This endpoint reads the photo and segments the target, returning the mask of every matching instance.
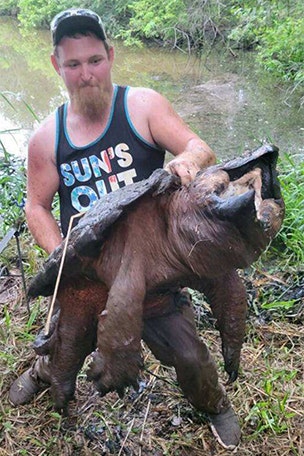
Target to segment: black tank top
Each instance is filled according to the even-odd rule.
[[[67,103],[57,109],[56,116],[56,145],[57,167],[60,179],[59,191],[60,205],[61,228],[64,236],[66,236],[69,222],[71,216],[88,209],[103,195],[129,184],[149,177],[154,170],[163,167],[165,151],[148,142],[137,133],[130,119],[127,107],[127,96],[129,87],[115,86],[111,110],[107,126],[103,132],[96,140],[85,146],[76,147],[69,138],[66,126]]]

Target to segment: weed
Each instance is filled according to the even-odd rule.
[[[279,255],[283,256],[288,264],[297,263],[304,263],[304,181],[304,162],[298,162],[291,156],[285,155],[280,164],[282,169],[280,177],[280,182],[283,196],[286,208],[283,225],[278,237],[279,242],[283,248],[276,249],[277,244],[273,243],[273,248]]]
[[[297,369],[288,370],[284,368],[280,369],[274,369],[273,366],[268,366],[268,370],[264,372],[263,377],[260,382],[261,386],[257,385],[256,386],[260,393],[258,398],[253,401],[253,405],[250,410],[245,420],[254,430],[250,438],[256,438],[259,434],[271,431],[274,435],[280,435],[287,431],[291,419],[295,417],[295,412],[289,406],[289,402],[293,393],[294,387],[293,383],[298,373]]]
[[[261,305],[262,309],[272,310],[276,311],[277,310],[281,310],[283,311],[291,309],[294,305],[296,301],[294,298],[294,300],[284,301],[278,301],[270,302],[266,302]]]
[[[15,228],[16,230],[20,230],[25,220],[23,211],[25,200],[26,176],[26,172],[24,163],[24,159],[12,155],[3,149],[4,155],[2,160],[0,160],[0,184],[1,188],[0,197],[0,208],[1,212],[0,229],[0,234],[3,236],[7,232],[9,228]]]

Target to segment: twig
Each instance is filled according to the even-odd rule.
[[[54,305],[57,295],[59,285],[62,272],[65,258],[69,239],[71,230],[72,230],[72,226],[75,219],[83,216],[85,212],[81,212],[83,213],[76,214],[70,218],[67,234],[65,241],[64,248],[63,250],[58,273],[55,285],[54,292],[51,303],[49,308],[48,313],[45,329],[45,336],[49,335],[51,319],[53,314]]]
[[[287,282],[278,277],[276,277],[273,275],[259,269],[256,269],[257,273],[258,273],[266,277],[266,279],[274,281],[283,285],[286,286],[288,285]]]
[[[127,433],[120,449],[118,455],[119,456],[122,454],[122,451],[124,447],[130,433],[134,424],[135,418],[136,417],[134,417],[131,423],[131,424],[128,429]]]
[[[149,399],[144,419],[141,433],[140,438],[140,444],[141,446],[143,442],[143,437],[145,426],[147,419],[151,403],[151,399]],[[140,445],[139,451],[139,456],[141,456],[142,452],[142,448]]]

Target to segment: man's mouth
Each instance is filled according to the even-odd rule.
[[[81,84],[80,87],[80,89],[85,88],[93,88],[98,86],[96,84],[88,83],[84,83],[86,84]]]

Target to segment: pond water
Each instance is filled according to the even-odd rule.
[[[299,94],[287,92],[288,87],[283,87],[254,65],[253,54],[238,52],[236,58],[231,54],[214,50],[200,60],[189,57],[181,52],[150,48],[134,49],[115,42],[116,58],[113,75],[114,83],[145,86],[154,88],[169,98],[175,108],[184,119],[213,149],[219,158],[225,158],[237,155],[247,148],[255,148],[265,139],[277,145],[283,153],[304,154],[304,108],[300,109]],[[51,66],[49,58],[51,50],[50,31],[24,31],[14,19],[2,17],[0,21],[0,108],[0,140],[9,152],[25,155],[27,142],[36,122],[40,121],[66,99],[66,92],[60,79]]]

